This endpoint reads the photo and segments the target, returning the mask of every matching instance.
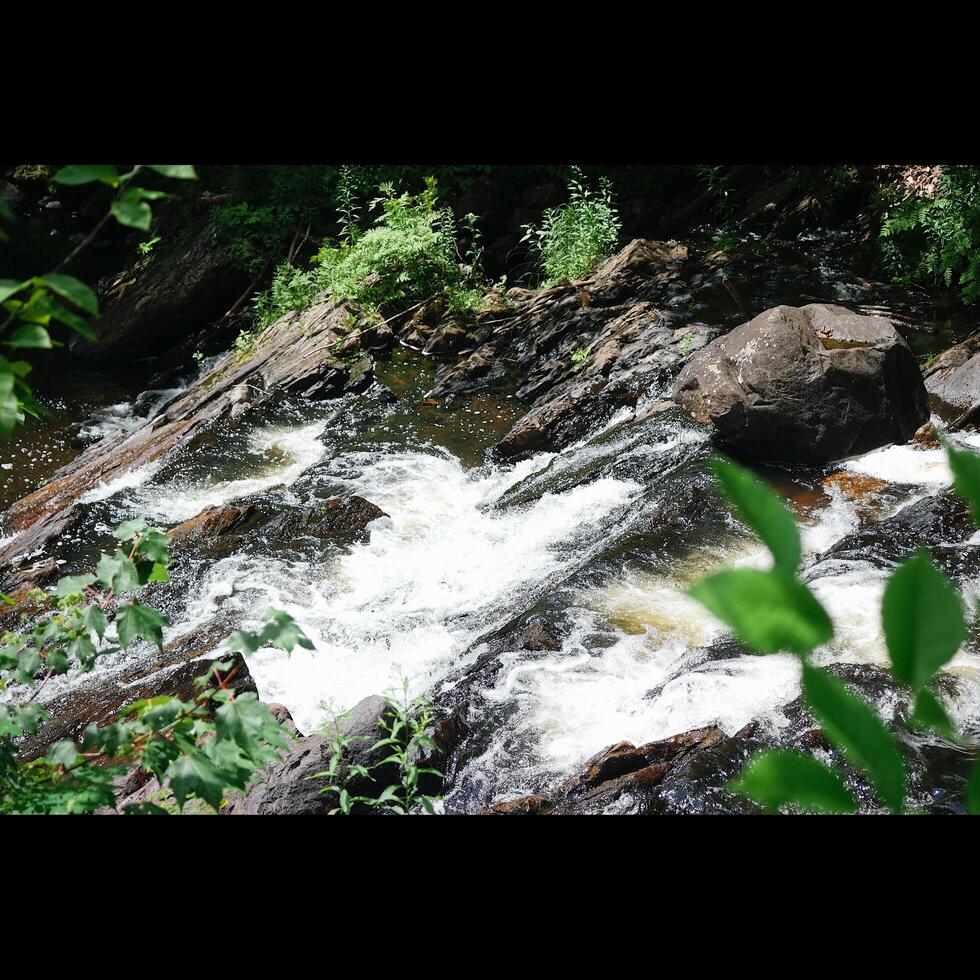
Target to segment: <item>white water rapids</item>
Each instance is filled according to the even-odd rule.
[[[313,562],[245,549],[200,568],[181,618],[167,634],[170,640],[210,621],[218,610],[252,626],[268,606],[289,611],[314,643],[315,650],[262,650],[247,659],[263,701],[284,703],[303,732],[315,730],[333,712],[348,708],[365,696],[390,690],[407,676],[414,692],[442,689],[485,634],[545,596],[603,545],[610,525],[644,508],[649,491],[633,480],[603,477],[514,506],[494,507],[507,490],[550,464],[557,473],[582,446],[557,454],[543,453],[514,466],[469,468],[445,448],[392,448],[331,454],[328,420],[252,430],[247,444],[254,462],[234,477],[158,478],[158,468],[149,467],[89,493],[88,500],[112,500],[119,510],[169,525],[189,518],[204,507],[274,490],[288,503],[306,502],[292,490],[297,481],[319,474],[378,505],[389,515],[372,522],[368,539]],[[736,535],[696,551],[669,575],[623,566],[617,575],[568,594],[570,627],[557,651],[532,655],[517,648],[501,654],[502,668],[480,695],[487,701],[513,704],[508,731],[526,747],[518,766],[501,738],[470,766],[506,773],[500,784],[505,795],[517,794],[542,774],[568,773],[605,745],[623,739],[642,743],[713,723],[731,734],[754,718],[777,728],[786,723],[780,709],[799,694],[799,662],[793,656],[743,657],[706,663],[692,660],[692,652],[722,636],[723,629],[683,591],[695,578],[723,564],[765,565],[766,552]],[[820,655],[825,662],[888,663],[877,617],[885,573],[857,566],[852,572],[819,578],[811,585],[835,622],[836,637]],[[848,461],[844,468],[929,494],[951,481],[942,451],[889,447]],[[802,531],[806,555],[819,554],[860,524],[855,504],[833,491],[831,504],[815,512]],[[951,711],[960,722],[980,714],[980,657],[961,652],[950,667],[966,683]],[[696,439],[688,428],[659,443],[632,445],[630,453],[659,454]],[[598,630],[608,638],[602,645],[591,642]],[[980,446],[980,435],[962,438]]]

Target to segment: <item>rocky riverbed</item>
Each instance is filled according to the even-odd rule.
[[[355,307],[328,300],[279,321],[247,352],[232,351],[140,382],[109,405],[81,391],[65,421],[26,433],[10,451],[36,460],[36,486],[17,487],[3,516],[3,591],[15,595],[91,564],[117,521],[139,515],[172,531],[172,582],[151,587],[153,601],[171,617],[163,654],[147,649],[105,657],[94,675],[59,677],[44,692],[54,719],[25,751],[32,753],[143,695],[184,691],[200,664],[221,653],[226,635],[273,605],[291,613],[315,643],[311,651],[261,650],[241,662],[237,682],[277,708],[301,734],[287,758],[229,810],[233,813],[325,812],[329,802],[301,777],[324,769],[334,717],[353,707],[350,731],[376,733],[380,695],[405,678],[434,705],[444,813],[643,813],[748,811],[724,786],[758,747],[778,744],[833,755],[801,703],[798,660],[788,655],[753,656],[683,592],[699,576],[724,565],[763,565],[766,554],[715,492],[707,462],[718,449],[746,458],[786,497],[803,525],[804,577],[834,618],[836,636],[817,658],[872,701],[900,734],[910,770],[913,804],[934,811],[959,810],[970,757],[949,742],[908,729],[909,695],[890,679],[877,613],[886,573],[922,541],[969,598],[980,593],[980,542],[962,505],[948,491],[951,478],[936,433],[980,449],[971,421],[980,399],[969,327],[894,287],[862,279],[849,265],[850,240],[830,231],[776,251],[746,247],[733,255],[702,245],[634,239],[586,280],[492,296],[474,322],[460,325],[432,306],[379,326]],[[973,624],[969,641],[943,674],[945,705],[963,732],[980,728],[980,653]],[[921,376],[916,356],[939,337],[951,348]],[[875,807],[867,788],[852,776],[865,808]]]

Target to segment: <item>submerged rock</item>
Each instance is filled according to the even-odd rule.
[[[817,464],[868,451],[893,442],[907,442],[928,418],[927,396],[915,358],[897,331],[882,318],[858,316],[841,307],[815,304],[799,308],[780,305],[719,338],[694,355],[675,380],[672,397],[696,420],[713,425],[723,440],[745,454],[760,459]]]
[[[291,543],[295,538],[304,537],[327,538],[348,541],[363,539],[367,534],[367,527],[372,521],[388,515],[373,503],[357,495],[352,495],[346,498],[332,498],[320,506],[282,513],[267,524],[264,529],[265,535],[284,543]]]
[[[255,511],[254,505],[248,504],[243,506],[227,505],[216,505],[207,507],[194,517],[167,532],[172,547],[179,548],[210,541],[223,536],[239,528],[251,518]]]

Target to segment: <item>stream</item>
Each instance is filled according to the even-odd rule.
[[[228,547],[175,558],[171,583],[152,598],[171,619],[168,643],[216,621],[232,629],[255,624],[270,605],[289,612],[313,641],[315,650],[262,650],[247,659],[262,700],[286,705],[302,733],[309,733],[362,698],[399,687],[404,676],[413,694],[428,693],[436,703],[463,707],[473,737],[446,788],[441,810],[462,813],[545,789],[570,775],[602,747],[625,738],[639,744],[712,724],[732,735],[754,719],[775,737],[792,722],[787,710],[800,695],[800,666],[795,656],[713,655],[726,632],[684,592],[696,578],[726,565],[765,567],[769,558],[759,542],[736,523],[712,489],[707,462],[715,450],[707,430],[673,409],[634,423],[627,410],[560,453],[542,452],[508,465],[488,462],[487,451],[523,412],[506,393],[459,400],[451,409],[421,404],[433,376],[433,364],[403,350],[377,370],[379,384],[363,394],[325,402],[283,401],[218,426],[170,456],[87,492],[85,517],[56,547],[65,575],[92,563],[118,521],[139,515],[166,528],[192,517],[207,505],[251,501],[266,514],[308,506],[343,494],[359,494],[385,511],[363,542],[342,546],[299,540],[286,547],[265,539],[260,526]],[[822,560],[832,545],[951,484],[943,450],[894,445],[819,469],[758,467],[792,505],[802,523],[805,577],[834,620],[835,639],[816,653],[821,664],[888,665],[878,614],[887,571],[869,562]],[[60,418],[30,429],[4,449],[4,468],[31,464],[21,484],[6,476],[5,506],[85,445],[159,411],[209,364],[148,390],[95,374],[55,405]],[[980,724],[980,660],[974,623],[969,642],[950,664],[946,705],[959,729],[972,733]],[[529,622],[544,624],[559,649],[529,650],[520,638]],[[840,471],[869,479],[859,494],[822,481]],[[97,670],[109,676],[141,650],[103,657]],[[958,581],[972,616],[980,575]],[[885,688],[875,706],[888,719],[897,710],[893,691]],[[48,698],[80,681],[71,673],[48,684]],[[953,439],[980,450],[980,433],[960,433]],[[934,787],[924,786],[917,802],[928,807]],[[629,797],[618,801],[614,812],[629,812]],[[848,300],[845,278],[834,299]]]

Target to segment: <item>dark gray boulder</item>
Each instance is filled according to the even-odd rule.
[[[696,352],[676,378],[672,398],[696,420],[713,425],[723,440],[744,454],[760,459],[818,464],[910,439],[929,416],[927,396],[916,360],[903,339],[886,319],[858,316],[841,307],[813,304],[802,307],[779,306],[763,313]]]
[[[300,738],[286,750],[280,761],[266,770],[260,781],[252,785],[245,794],[233,799],[225,812],[230,814],[325,815],[338,804],[336,795],[321,792],[327,784],[326,780],[309,778],[328,768],[333,751],[333,744],[338,734],[349,740],[340,772],[341,777],[352,763],[367,767],[379,761],[384,750],[371,753],[373,744],[388,734],[379,724],[389,708],[384,698],[369,695],[337,721],[334,732]],[[377,796],[396,773],[387,771],[394,767],[386,766],[372,771],[373,780],[354,779],[347,785],[351,794]]]

